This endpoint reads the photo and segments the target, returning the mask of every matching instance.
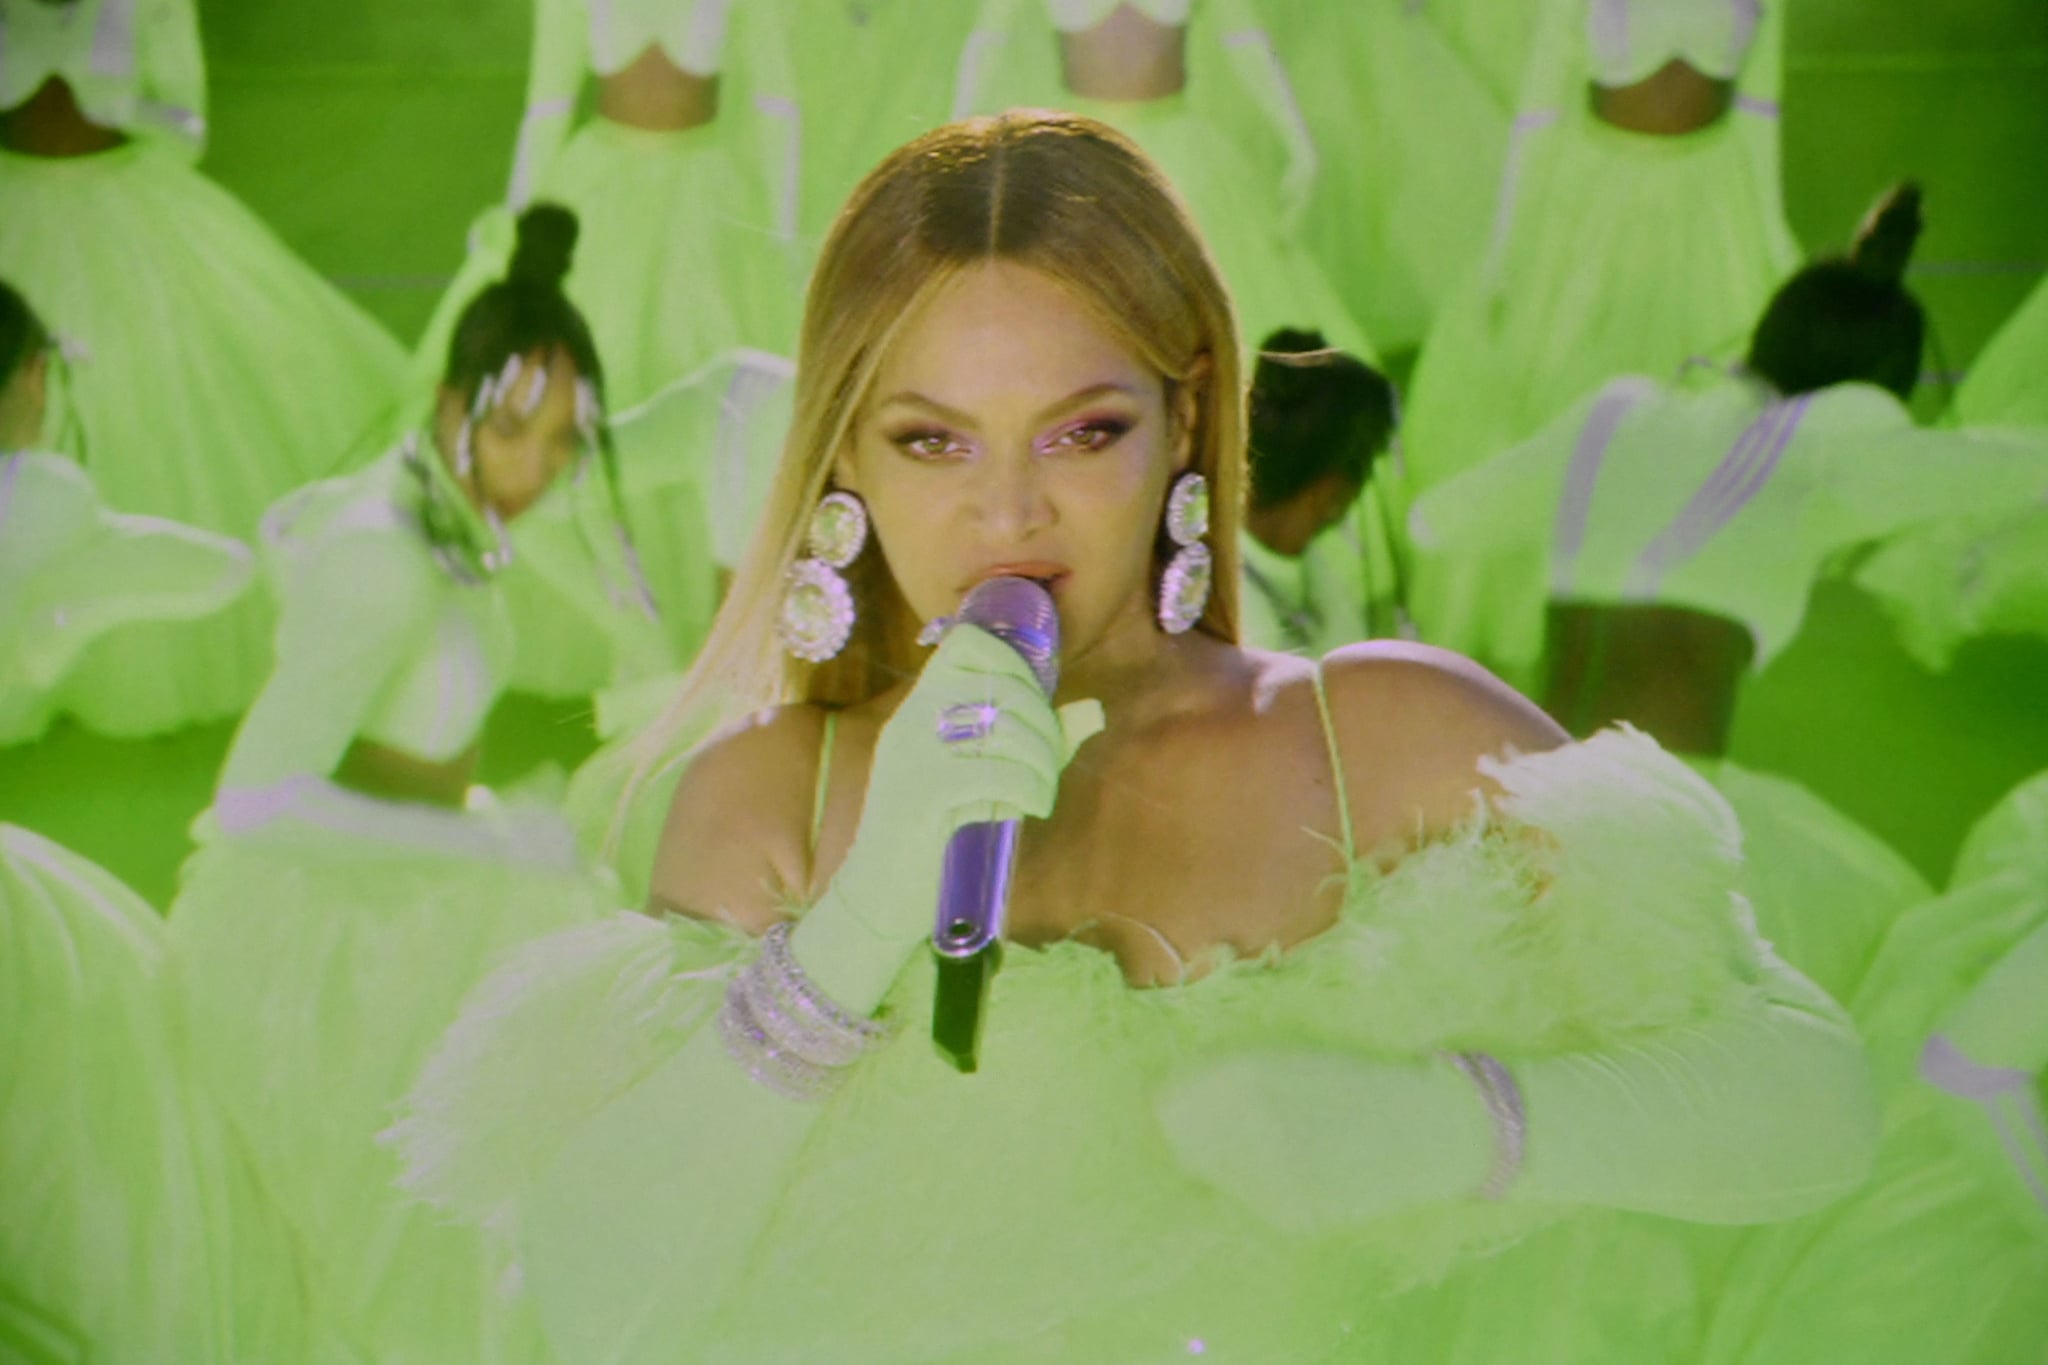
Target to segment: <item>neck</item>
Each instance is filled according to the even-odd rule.
[[[1055,699],[1058,703],[1093,697],[1126,723],[1141,723],[1146,716],[1177,707],[1187,686],[1202,676],[1218,642],[1194,629],[1178,637],[1164,633],[1153,618],[1149,596],[1126,609],[1096,641],[1062,659],[1061,683]]]
[[[1248,510],[1244,526],[1256,542],[1276,554],[1289,558],[1298,558],[1314,536],[1306,525],[1296,525],[1303,519],[1289,515],[1291,508],[1286,504],[1273,508]]]

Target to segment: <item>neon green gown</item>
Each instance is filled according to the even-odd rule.
[[[166,996],[164,926],[156,911],[90,861],[14,824],[0,824],[0,1357],[33,1365],[89,1360],[201,1360],[244,1363],[309,1358],[307,1308],[297,1284],[297,1249],[266,1202],[245,1153],[192,1093]],[[15,452],[0,458],[0,722],[10,739],[31,737],[58,703],[56,694],[83,645],[131,622],[200,616],[235,598],[250,579],[250,553],[236,542],[152,518],[108,513],[79,466],[64,456]]]
[[[546,1358],[518,1316],[500,1312],[503,1268],[473,1233],[399,1204],[389,1190],[394,1167],[372,1140],[425,1050],[499,951],[592,914],[604,894],[579,861],[569,829],[552,809],[499,801],[476,788],[462,811],[363,795],[329,780],[352,741],[364,738],[432,763],[452,760],[473,746],[511,665],[515,639],[496,585],[428,537],[425,487],[399,454],[351,476],[302,489],[266,517],[266,562],[281,604],[275,674],[243,721],[169,921],[182,1017],[199,1080],[247,1143],[308,1256],[308,1279],[350,1351],[381,1362],[538,1361]]]
[[[236,600],[252,578],[252,556],[242,543],[155,518],[109,512],[99,500],[91,478],[75,461],[60,455],[22,452],[0,456],[0,660],[0,745],[32,742],[64,704],[63,688],[81,653],[94,641],[137,622],[203,618]]]
[[[963,49],[976,17],[976,4],[960,0],[742,0],[745,7],[772,13],[794,73],[802,133],[800,220],[804,261],[812,260],[827,230],[860,179],[890,152],[949,119],[955,93],[954,60]],[[873,74],[850,86],[848,75],[855,72]]]
[[[1225,962],[1185,985],[1134,990],[1110,955],[1073,941],[1011,952],[995,984],[980,1072],[962,1079],[914,1035],[871,1055],[823,1107],[791,1105],[761,1091],[702,1032],[752,941],[718,924],[624,914],[532,945],[480,990],[423,1072],[393,1133],[413,1191],[506,1235],[562,1365],[596,1362],[1170,1360],[1387,1361],[1386,1297],[1593,1203],[1727,1222],[1786,1217],[1854,1186],[1869,1133],[1860,1056],[1838,1010],[1755,942],[1732,886],[1738,831],[1720,798],[1641,735],[1620,730],[1557,752],[1484,765],[1512,794],[1457,835],[1384,866],[1348,847],[1352,891],[1337,925],[1291,952]],[[1511,1063],[1529,1099],[1532,1178],[1549,1193],[1494,1205],[1466,1199],[1479,1175],[1451,1158],[1486,1122],[1462,1076],[1412,1061],[1443,1047],[1488,1047]],[[930,1014],[931,967],[920,953],[899,978],[887,1007],[915,1027]]]
[[[1485,249],[1499,170],[1506,154],[1514,101],[1497,93],[1444,24],[1443,6],[1404,0],[1358,0],[1326,6],[1259,0],[1317,147],[1319,173],[1303,224],[1303,236],[1349,309],[1384,349],[1397,352],[1420,344],[1433,315]],[[1493,22],[1512,29],[1541,8],[1528,4],[1493,7]]]
[[[163,922],[130,889],[91,863],[26,830],[0,823],[0,1357],[26,1365],[95,1361],[208,1361],[252,1365],[283,1360],[326,1360],[314,1347],[299,1279],[298,1250],[268,1202],[246,1154],[192,1089],[170,1012]]]
[[[1069,109],[1096,118],[1133,138],[1166,175],[1189,209],[1231,292],[1243,341],[1251,348],[1280,326],[1316,328],[1335,346],[1372,361],[1377,352],[1299,236],[1318,172],[1317,152],[1279,56],[1245,0],[1202,0],[1176,18],[1187,25],[1187,87],[1179,94],[1146,101],[1112,102],[1081,98],[1066,92],[1059,68],[1055,30],[1040,0],[986,0],[962,57],[954,116],[992,113],[1020,105]]]
[[[68,346],[70,409],[56,426],[57,449],[84,462],[110,506],[247,539],[270,500],[329,469],[334,451],[350,449],[376,426],[404,365],[399,348],[369,317],[314,273],[243,206],[192,166],[204,136],[204,78],[195,16],[189,0],[80,0],[66,5],[7,0],[0,4],[0,108],[13,108],[53,76],[66,80],[86,118],[130,134],[124,146],[85,156],[41,157],[0,150],[0,269]],[[254,696],[268,666],[269,616],[254,593],[235,608],[196,628],[125,630],[93,647],[79,665],[69,705],[88,726],[111,735],[148,735],[234,714]]]
[[[706,0],[536,0],[527,103],[505,202],[484,212],[470,230],[467,257],[431,319],[414,354],[411,397],[421,398],[445,371],[454,326],[468,301],[503,274],[514,246],[516,213],[531,201],[554,201],[576,212],[581,229],[566,291],[588,320],[606,371],[606,401],[615,409],[634,405],[737,345],[787,352],[794,344],[803,288],[797,242],[801,133],[791,77],[772,14],[755,5]],[[685,73],[719,78],[718,113],[709,123],[675,132],[634,128],[594,114],[578,121],[578,99],[588,81],[624,70],[652,45]]]
[[[2048,1167],[2048,1124],[2041,1119],[2048,1041],[2048,838],[2048,774],[2025,782],[1972,830],[1948,893],[1913,910],[1896,924],[1854,1004],[1854,1014],[1870,1045],[1887,1108],[1876,1177],[1863,1191],[1822,1213],[1750,1234],[1726,1281],[1704,1361],[1719,1365],[1850,1359],[1875,1365],[2019,1365],[2048,1355]]]
[[[1592,387],[1624,373],[1671,374],[1692,357],[1727,358],[1739,349],[1770,295],[1801,259],[1785,219],[1779,180],[1778,121],[1783,4],[1767,4],[1742,49],[1742,0],[1713,0],[1689,6],[1665,0],[1607,0],[1599,5],[1548,4],[1535,34],[1487,253],[1447,302],[1428,335],[1412,384],[1404,431],[1415,488],[1423,491],[1529,436]],[[1706,129],[1677,137],[1626,132],[1593,116],[1586,90],[1596,73],[1617,84],[1649,75],[1667,55],[1686,55],[1735,78],[1736,96],[1730,111]],[[1733,30],[1719,52],[1659,49],[1688,39],[1645,21],[1689,12],[1693,17],[1726,15]],[[1600,17],[1623,28],[1626,52],[1594,51]]]

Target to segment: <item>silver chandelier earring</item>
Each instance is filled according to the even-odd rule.
[[[810,518],[805,545],[807,556],[791,567],[776,624],[777,634],[790,653],[811,663],[821,663],[837,655],[850,638],[857,614],[851,590],[841,572],[859,558],[868,538],[869,518],[864,503],[851,492],[833,491],[820,501]]]
[[[1185,633],[1202,617],[1210,597],[1214,560],[1203,538],[1209,532],[1209,483],[1200,473],[1191,470],[1181,475],[1173,485],[1166,503],[1165,530],[1177,549],[1161,576],[1157,609],[1158,624],[1169,634]]]

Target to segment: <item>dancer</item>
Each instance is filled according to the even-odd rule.
[[[171,918],[186,1035],[205,1086],[242,1134],[309,1256],[309,1276],[350,1349],[382,1362],[541,1360],[535,1337],[499,1311],[502,1270],[473,1234],[396,1202],[390,1163],[371,1141],[425,1049],[499,951],[590,914],[600,897],[559,814],[543,806],[498,800],[472,785],[483,725],[518,647],[494,577],[506,557],[535,549],[520,530],[553,497],[596,500],[602,549],[616,530],[603,490],[602,373],[587,326],[563,294],[575,220],[551,205],[521,215],[521,245],[506,278],[471,300],[455,331],[445,382],[428,430],[356,476],[311,486],[266,517],[266,547],[281,603],[276,672],[238,730]],[[616,620],[625,639],[649,623],[593,594],[587,609]],[[558,573],[602,583],[585,556]],[[606,562],[611,581],[628,589],[624,563]]]
[[[239,596],[252,576],[252,558],[243,544],[161,519],[107,512],[89,475],[71,457],[47,452],[44,445],[55,344],[20,294],[0,280],[0,653],[10,664],[0,675],[0,745],[36,740],[63,703],[61,688],[85,647],[112,631],[136,622],[199,618],[219,610]]]
[[[1249,415],[1250,489],[1242,550],[1245,576],[1240,637],[1249,646],[1319,657],[1335,647],[1379,635],[1374,618],[1385,620],[1400,596],[1392,572],[1373,582],[1359,540],[1361,501],[1393,434],[1394,395],[1386,379],[1354,357],[1327,348],[1320,333],[1284,330],[1265,339],[1254,370]]]
[[[1551,712],[1578,734],[1619,718],[1639,722],[1677,750],[1716,761],[1724,754],[1741,685],[1797,636],[1811,585],[1841,552],[1942,515],[2005,505],[2048,488],[2048,444],[2028,432],[1916,429],[1904,405],[1917,378],[1925,320],[1900,280],[1921,224],[1918,191],[1902,185],[1880,202],[1848,256],[1808,266],[1780,289],[1756,327],[1745,371],[1672,386],[1633,376],[1606,385],[1536,437],[1429,493],[1414,506],[1419,615],[1431,638],[1458,639],[1517,676],[1541,676]],[[1800,830],[1752,866],[1791,879],[1792,895],[1751,887],[1767,935],[1801,971],[1847,997],[1894,913],[1919,898],[1896,855],[1793,785],[1716,763],[1717,781],[1755,830]],[[1813,859],[1829,849],[1863,869],[1864,894],[1812,897],[1843,869]]]
[[[1917,381],[1925,315],[1900,280],[1921,224],[1918,191],[1901,186],[1870,215],[1849,254],[1803,269],[1777,292],[1755,326],[1745,367],[1731,376],[1699,367],[1672,385],[1634,375],[1606,384],[1530,439],[1423,497],[1413,509],[1410,528],[1418,549],[1417,615],[1428,638],[1467,649],[1510,677],[1535,678],[1545,649],[1545,602],[1685,608],[1738,623],[1719,631],[1667,617],[1666,641],[1687,631],[1714,660],[1714,678],[1644,677],[1628,701],[1635,719],[1654,720],[1644,706],[1664,705],[1668,736],[1695,753],[1724,749],[1737,679],[1769,662],[1798,632],[1809,587],[1836,553],[1924,522],[1977,510],[2004,510],[2048,486],[2048,443],[2026,430],[1918,430],[1903,404]],[[1591,689],[1626,685],[1623,657],[1596,679],[1560,638],[1548,665],[1559,715],[1581,731],[1615,716],[1619,701]],[[1653,668],[1656,650],[1640,635],[1632,657]]]
[[[1784,217],[1779,180],[1777,104],[1784,5],[1753,0],[1591,0],[1543,6],[1487,253],[1437,317],[1423,348],[1404,425],[1413,485],[1419,493],[1529,436],[1591,387],[1621,373],[1672,374],[1688,358],[1731,354],[1775,286],[1796,268],[1800,256]]]
[[[955,116],[1026,106],[1069,108],[1111,124],[1141,144],[1186,202],[1236,299],[1246,345],[1281,327],[1317,326],[1341,349],[1370,360],[1377,354],[1317,263],[1299,242],[1299,228],[1318,175],[1318,155],[1281,61],[1245,0],[1042,0],[997,0],[986,0],[962,58]]]
[[[393,1134],[413,1191],[507,1233],[560,1360],[952,1360],[1377,1357],[1377,1297],[1584,1204],[1738,1221],[1795,1214],[1855,1185],[1870,1138],[1858,1048],[1834,1007],[1751,938],[1730,892],[1738,830],[1714,794],[1640,735],[1619,731],[1574,748],[1531,706],[1453,656],[1412,646],[1362,646],[1316,662],[1237,649],[1237,546],[1245,471],[1237,329],[1224,288],[1162,177],[1122,135],[1075,115],[1028,112],[945,126],[885,160],[841,214],[810,292],[792,434],[764,522],[672,720],[773,703],[689,759],[652,876],[658,916],[624,915],[535,944],[480,990],[421,1075]],[[977,1075],[963,1078],[918,1037],[933,1000],[928,952],[942,851],[957,824],[998,814],[1029,815]],[[997,573],[1044,580],[1060,617],[1062,678],[1048,699],[1016,652],[973,626],[944,624],[965,590]],[[971,1217],[951,1201],[963,1155],[974,1187]],[[1002,1267],[962,1294],[964,1267]]]
[[[191,166],[204,138],[204,76],[191,0],[5,0],[0,9],[0,274],[16,282],[72,355],[58,451],[82,462],[109,506],[248,540],[269,501],[330,469],[334,457],[373,434],[402,369],[401,352],[376,324],[306,266],[242,206]],[[76,670],[67,705],[89,726],[110,735],[148,735],[231,715],[249,703],[267,670],[270,618],[258,594],[200,626],[127,629],[94,645]]]
[[[613,403],[630,408],[737,345],[790,350],[801,296],[797,235],[801,129],[775,17],[765,6],[721,0],[536,0],[527,100],[505,202],[485,213],[471,230],[468,255],[422,337],[413,363],[414,389],[424,391],[437,380],[450,333],[465,302],[502,271],[513,246],[513,219],[536,199],[563,204],[578,215],[585,243],[567,290],[587,319],[606,364]],[[595,86],[595,114],[577,122],[579,98]]]

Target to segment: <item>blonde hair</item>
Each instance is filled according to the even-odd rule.
[[[837,218],[810,282],[800,343],[792,423],[761,522],[699,656],[666,714],[642,737],[635,786],[687,736],[703,736],[706,707],[732,714],[783,701],[847,705],[868,699],[920,667],[917,624],[872,543],[846,573],[860,613],[847,647],[833,660],[813,666],[785,653],[773,629],[787,573],[802,553],[807,524],[866,400],[881,360],[902,324],[932,292],[965,269],[995,260],[1030,267],[1059,282],[1166,380],[1169,412],[1179,386],[1195,386],[1191,463],[1210,483],[1214,589],[1197,629],[1230,643],[1237,639],[1238,540],[1246,482],[1244,381],[1235,317],[1220,275],[1176,194],[1135,144],[1106,125],[1072,113],[1020,110],[943,125],[893,152],[865,178]],[[1173,548],[1162,532],[1155,553],[1155,576]]]

